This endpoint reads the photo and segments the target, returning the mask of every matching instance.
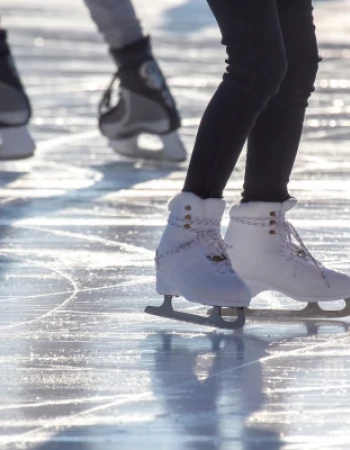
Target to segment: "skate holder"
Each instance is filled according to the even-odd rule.
[[[162,305],[158,307],[148,306],[145,309],[145,313],[165,318],[173,319],[185,322],[193,323],[198,325],[202,325],[231,330],[236,330],[242,328],[245,323],[245,308],[235,308],[238,312],[235,314],[238,318],[234,321],[227,321],[223,319],[221,314],[222,308],[218,306],[213,307],[209,316],[200,316],[193,314],[186,313],[174,310],[172,304],[172,295],[165,295]]]
[[[245,311],[247,317],[258,319],[278,320],[299,318],[302,319],[325,319],[340,318],[350,316],[350,298],[344,299],[345,305],[342,309],[334,310],[325,310],[321,308],[319,303],[308,303],[306,307],[300,310],[268,309],[270,308],[262,309],[258,309],[246,308]],[[221,314],[226,317],[235,316],[235,311],[231,308],[222,308]],[[208,315],[212,314],[213,307],[208,311]]]

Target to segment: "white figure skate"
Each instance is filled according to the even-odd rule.
[[[225,201],[220,199],[208,199],[204,200],[191,193],[179,193],[169,203],[170,216],[156,255],[156,289],[159,294],[164,295],[164,304],[160,307],[149,306],[145,309],[146,313],[193,323],[229,329],[237,329],[242,327],[245,321],[244,310],[250,303],[251,295],[245,284],[233,270],[226,251],[226,246],[220,234],[220,226],[221,218],[225,208]],[[173,296],[182,296],[191,302],[214,306],[211,317],[205,317],[174,311],[171,302]],[[233,322],[223,320],[221,316],[221,306],[231,307],[237,309],[237,320]]]
[[[100,113],[99,126],[102,134],[108,138],[111,146],[119,154],[132,158],[150,159],[160,161],[181,162],[186,160],[187,153],[177,131],[180,126],[180,120],[174,100],[166,84],[163,76],[155,60],[148,60],[136,68],[126,70],[120,69],[113,79],[100,104]],[[115,106],[111,106],[111,100],[114,82],[118,78],[120,82],[119,91],[119,100]],[[146,147],[142,144],[146,142]]]
[[[274,290],[298,301],[308,303],[303,310],[248,310],[247,315],[256,317],[277,318],[332,318],[350,316],[350,277],[337,271],[326,268],[311,255],[293,226],[285,219],[285,213],[297,204],[295,199],[290,199],[282,203],[274,203],[252,202],[235,205],[230,210],[230,221],[225,238],[231,246],[228,252],[232,262],[238,274],[243,278],[250,288],[253,297],[266,290]],[[340,310],[323,310],[317,302],[341,300],[345,299],[346,306]]]
[[[25,92],[14,64],[9,47],[6,41],[6,32],[0,29],[0,160],[8,160],[28,158],[33,155],[35,147],[34,142],[29,133],[27,127],[31,114],[31,110],[28,98]]]

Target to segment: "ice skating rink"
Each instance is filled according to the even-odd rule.
[[[31,128],[38,147],[35,158],[23,162],[1,163],[0,266],[0,449],[75,450],[318,450],[350,449],[350,320],[278,323],[248,322],[243,332],[233,334],[144,315],[143,310],[147,304],[158,305],[161,300],[154,291],[153,253],[166,219],[165,203],[181,187],[186,168],[129,161],[116,156],[96,129],[96,106],[114,68],[81,0],[5,0],[1,1],[2,25],[10,29],[10,40],[33,105],[34,115]],[[299,200],[299,206],[291,216],[306,243],[321,261],[350,274],[350,1],[338,0],[314,1],[321,53],[324,58],[308,113],[301,150],[295,168],[291,191]],[[212,17],[204,0],[136,0],[136,5],[148,31],[152,29],[154,46],[183,114],[182,136],[190,152],[201,113],[222,76],[224,52]],[[228,201],[239,200],[244,164],[243,157],[227,189]],[[254,303],[259,306],[294,305],[272,293],[261,295]],[[178,300],[177,308],[203,314],[207,309]]]

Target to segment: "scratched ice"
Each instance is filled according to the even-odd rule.
[[[153,252],[165,221],[165,202],[180,188],[186,165],[177,168],[138,163],[117,158],[96,129],[96,105],[113,69],[101,39],[97,35],[81,1],[2,0],[3,25],[11,28],[11,41],[35,109],[32,130],[39,146],[35,160],[1,164],[0,266],[1,276],[0,322],[0,448],[48,450],[166,450],[307,450],[350,449],[350,343],[349,320],[269,324],[265,322],[248,323],[242,334],[214,333],[210,329],[144,316],[143,307],[160,301],[153,289]],[[320,259],[349,273],[350,164],[349,159],[350,127],[350,2],[342,0],[315,1],[320,47],[324,58],[306,121],[304,137],[291,188],[300,203],[292,217],[305,240]],[[147,29],[152,28],[156,50],[184,116],[182,136],[190,151],[200,116],[222,74],[224,53],[212,16],[203,0],[153,0],[149,2],[135,1]],[[237,200],[241,188],[244,163],[243,158],[228,187],[228,200]],[[263,294],[256,304],[287,302],[275,295]],[[179,301],[179,307],[205,313],[205,309]]]

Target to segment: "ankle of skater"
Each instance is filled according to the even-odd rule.
[[[187,184],[185,183],[184,187],[181,192],[191,194],[203,200],[212,199],[224,200],[223,192],[221,191],[213,190],[211,191],[207,189],[192,189],[191,187],[187,187]]]
[[[258,202],[269,203],[282,203],[292,198],[293,198],[289,193],[287,189],[278,190],[272,191],[267,191],[256,189],[258,190],[250,191],[245,189],[241,194],[241,198],[240,203]]]
[[[144,37],[126,45],[120,48],[110,48],[110,53],[114,60],[119,70],[124,70],[133,69],[137,68],[147,61],[153,61],[154,59],[152,52],[150,40],[149,35]]]

